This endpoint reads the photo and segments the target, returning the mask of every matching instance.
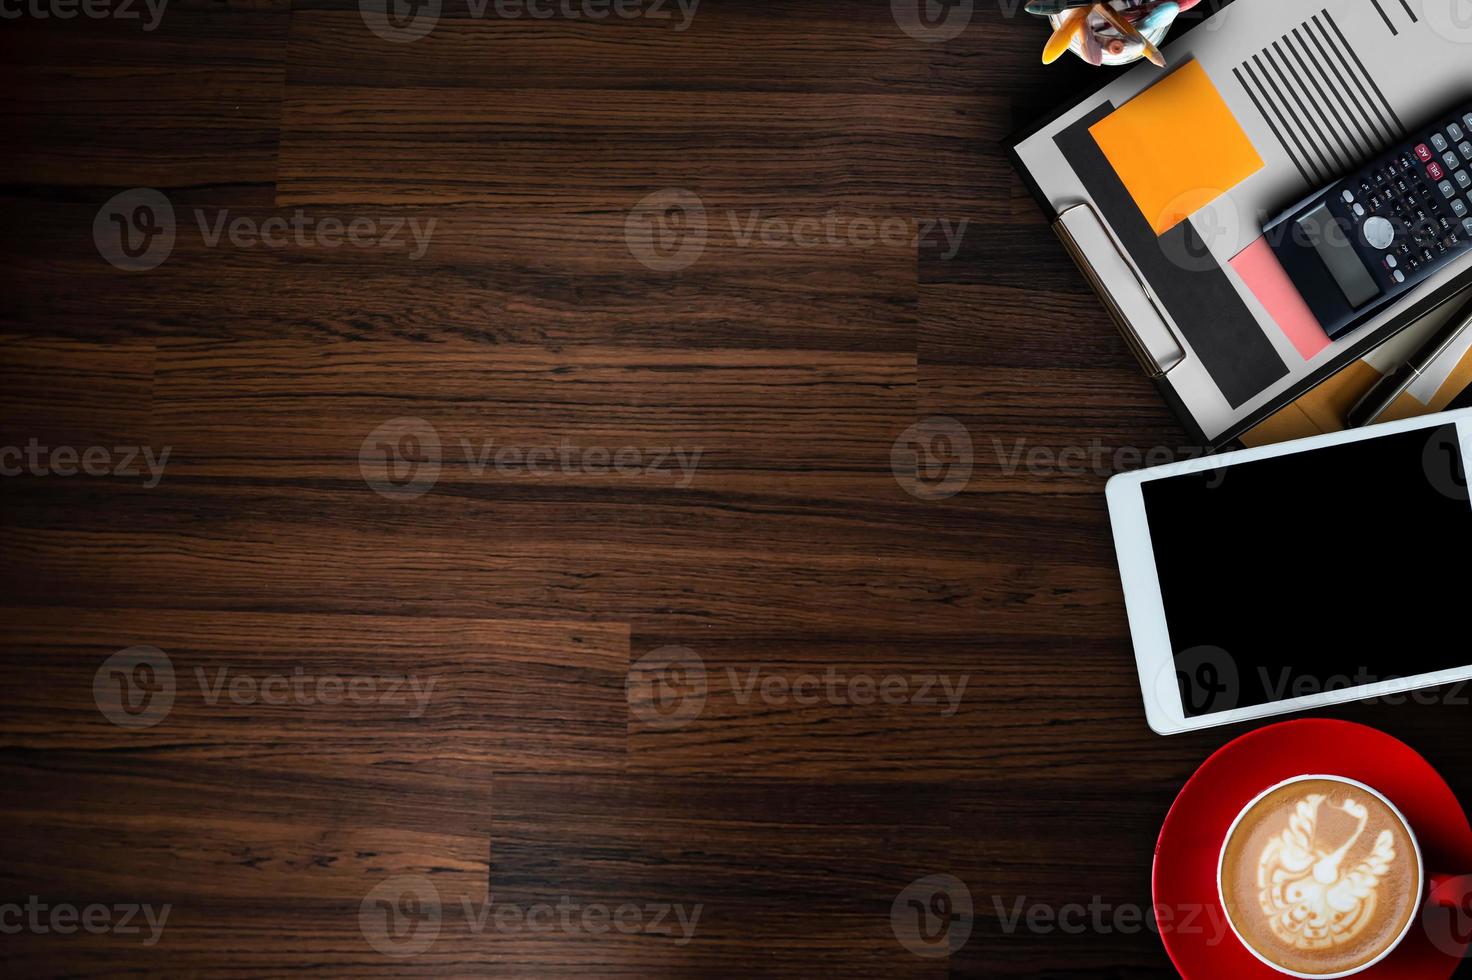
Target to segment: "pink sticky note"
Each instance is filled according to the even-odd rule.
[[[1265,238],[1259,238],[1229,261],[1232,266],[1304,359],[1310,359],[1329,345],[1331,341],[1280,264]]]

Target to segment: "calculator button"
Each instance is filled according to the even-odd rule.
[[[1397,284],[1403,283],[1407,280],[1404,272],[1400,270],[1396,270],[1393,274],[1393,277]]]
[[[1427,175],[1433,181],[1441,181],[1445,176],[1445,172],[1439,163],[1431,162],[1427,166]]]
[[[1458,145],[1458,149],[1464,159],[1472,163],[1472,141],[1464,141]]]
[[[1472,130],[1472,113],[1468,113],[1462,117],[1464,122],[1469,130]]]
[[[1463,226],[1464,232],[1467,236],[1472,237],[1472,216],[1463,220]]]
[[[1453,123],[1448,127],[1447,132],[1453,141],[1460,141],[1464,139],[1466,135],[1462,128],[1457,123]]]
[[[1416,146],[1414,151],[1418,159],[1424,163],[1431,161],[1434,155],[1429,146],[1423,143]]]
[[[1365,241],[1372,247],[1379,250],[1389,249],[1394,243],[1395,234],[1394,225],[1387,219],[1379,216],[1375,216],[1368,219],[1363,226],[1363,233]]]
[[[1392,269],[1397,268],[1398,262],[1394,255],[1388,255],[1385,260],[1385,264]]]
[[[1443,160],[1445,167],[1448,171],[1454,171],[1462,166],[1461,161],[1455,152],[1449,151],[1443,155]]]
[[[1455,178],[1459,186],[1465,190],[1472,186],[1472,177],[1467,170],[1460,170],[1455,174]]]
[[[1352,203],[1354,200],[1354,196],[1352,191],[1346,189],[1342,193],[1342,197],[1345,203]]]
[[[1451,204],[1452,210],[1458,219],[1468,217],[1469,211],[1467,204],[1462,199],[1454,199]]]
[[[1439,133],[1431,136],[1431,144],[1435,151],[1440,152],[1445,151],[1450,144],[1446,137]]]
[[[1442,180],[1438,187],[1443,196],[1449,199],[1455,196],[1455,189],[1450,180]]]

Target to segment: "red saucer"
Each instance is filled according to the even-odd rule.
[[[1166,818],[1157,843],[1153,874],[1153,893],[1160,934],[1177,969],[1186,980],[1216,980],[1223,977],[1284,980],[1283,975],[1262,964],[1231,934],[1217,893],[1216,872],[1222,840],[1240,809],[1266,788],[1299,774],[1322,773],[1346,776],[1376,788],[1399,808],[1416,831],[1428,872],[1472,875],[1472,829],[1461,805],[1435,768],[1409,746],[1373,728],[1336,720],[1306,719],[1277,724],[1245,734],[1214,753],[1183,787]],[[1439,949],[1418,923],[1393,955],[1358,976],[1369,979],[1435,980],[1451,977],[1463,959]],[[1199,910],[1190,926],[1186,919],[1192,908]]]

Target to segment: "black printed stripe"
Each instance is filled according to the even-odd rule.
[[[1330,90],[1334,92],[1340,103],[1347,118],[1351,120],[1360,135],[1365,156],[1371,155],[1382,146],[1383,142],[1377,133],[1373,137],[1365,128],[1362,118],[1364,110],[1360,106],[1358,115],[1350,103],[1355,100],[1345,98],[1347,84],[1325,49],[1322,43],[1309,24],[1305,22],[1303,29],[1319,52],[1320,58],[1309,57],[1318,68]],[[1307,45],[1300,36],[1300,41],[1307,51]],[[1334,76],[1332,80],[1328,75],[1331,71]],[[1293,33],[1298,36],[1298,28]],[[1372,121],[1371,130],[1375,129]]]
[[[1324,179],[1296,129],[1290,125],[1279,102],[1269,94],[1267,87],[1254,71],[1250,62],[1244,62],[1242,67],[1262,93],[1263,99],[1271,108],[1283,126],[1285,132],[1294,145],[1294,150],[1290,153],[1295,159],[1308,167],[1313,173],[1311,183],[1325,183]]]
[[[1327,68],[1305,37],[1310,31],[1305,23],[1285,36],[1284,44],[1293,53],[1305,76],[1310,79],[1315,90],[1328,108],[1338,128],[1342,141],[1348,148],[1348,155],[1352,166],[1371,153],[1374,147],[1359,118],[1353,111],[1344,91],[1330,76]]]
[[[1318,21],[1319,14],[1311,20],[1320,30],[1348,80],[1353,83],[1360,95],[1359,99],[1354,100],[1369,123],[1376,136],[1377,146],[1382,146],[1396,138],[1395,130],[1387,121],[1376,105],[1329,30]],[[1327,17],[1327,9],[1321,13]],[[1385,135],[1381,136],[1381,129]]]
[[[1370,0],[1393,35],[1398,36],[1399,32],[1390,18],[1382,7],[1379,0]]]
[[[1305,84],[1292,63],[1284,53],[1278,42],[1274,42],[1273,47],[1279,58],[1293,78],[1295,90],[1302,92],[1325,126],[1326,131],[1337,138],[1342,155],[1336,151],[1334,142],[1326,138],[1322,144],[1329,155],[1333,157],[1337,170],[1342,171],[1348,168],[1355,159],[1355,153],[1343,142],[1344,125],[1336,126],[1324,109],[1314,99],[1314,95]],[[1320,96],[1327,106],[1327,100],[1319,89]],[[1310,76],[1310,80],[1317,89],[1317,83]]]
[[[1298,152],[1289,146],[1282,133],[1265,110],[1257,95],[1248,84],[1240,69],[1232,69],[1238,82],[1265,121],[1287,156],[1291,159],[1306,183],[1312,184],[1314,182],[1306,170]]]
[[[1419,19],[1407,0],[1400,0],[1402,6],[1411,20],[1413,24],[1418,23]]]
[[[1351,169],[1403,136],[1406,129],[1378,84],[1327,8],[1322,9],[1241,63],[1233,72],[1261,117],[1307,181],[1323,183]],[[1386,0],[1372,0],[1388,28],[1396,32]]]
[[[1375,148],[1359,119],[1344,98],[1344,94],[1329,76],[1322,61],[1313,56],[1313,51],[1301,33],[1300,28],[1294,28],[1291,35],[1298,44],[1297,49],[1292,49],[1306,72],[1311,64],[1323,82],[1322,91],[1332,91],[1339,110],[1335,115],[1340,121],[1340,130],[1346,139],[1356,150],[1356,157],[1365,157]]]
[[[1353,46],[1348,41],[1327,9],[1322,12],[1326,20],[1339,38],[1345,49],[1354,60],[1364,78],[1374,90],[1379,99],[1398,127],[1398,132],[1394,133],[1392,138],[1405,135],[1405,126],[1396,114],[1381,90],[1359,57]]]
[[[1328,174],[1332,176],[1336,169],[1335,165],[1330,164],[1325,154],[1326,145],[1323,134],[1307,111],[1299,94],[1288,82],[1281,69],[1273,59],[1269,51],[1265,50],[1258,58],[1265,60],[1268,66],[1272,68],[1298,108],[1298,114],[1294,115],[1304,133],[1308,146],[1317,152],[1319,160]],[[1293,108],[1278,87],[1278,84],[1262,65],[1260,60],[1259,65],[1281,102],[1292,115]],[[1311,126],[1314,133],[1309,132]]]

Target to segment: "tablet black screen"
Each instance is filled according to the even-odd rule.
[[[1444,425],[1318,450],[1144,482],[1142,488],[1185,714],[1191,717],[1472,664],[1466,628],[1472,551],[1472,509],[1456,426]]]

